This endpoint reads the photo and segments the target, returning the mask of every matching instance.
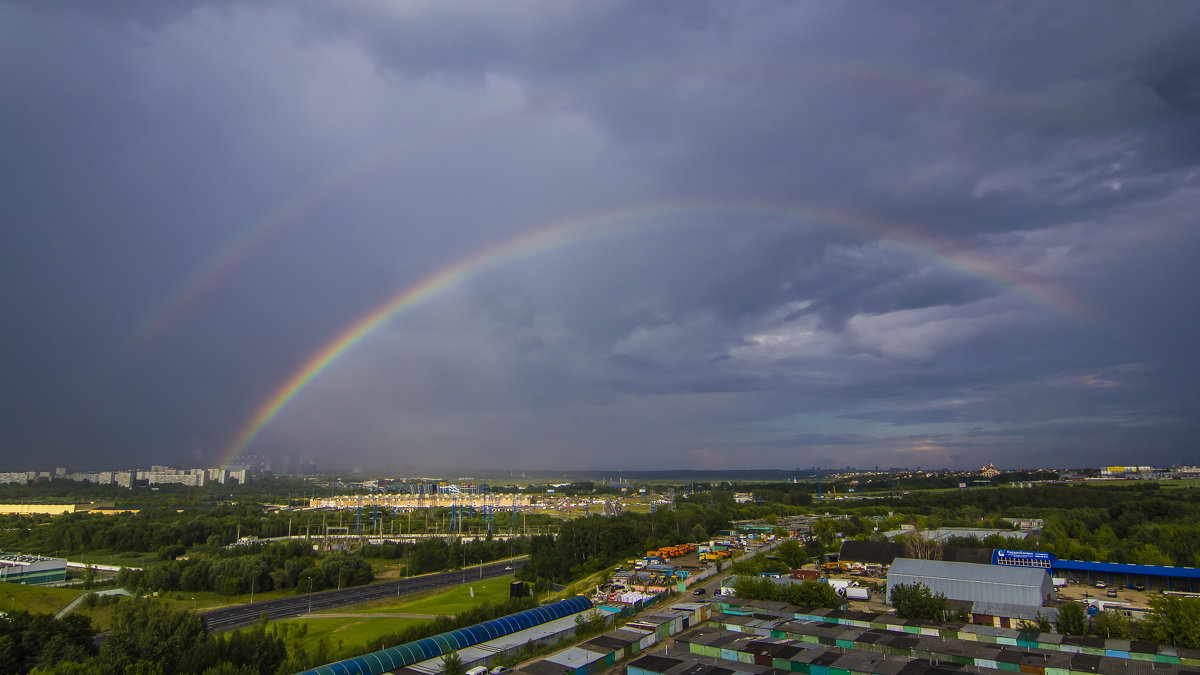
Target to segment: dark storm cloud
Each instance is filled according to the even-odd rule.
[[[386,323],[322,372],[255,439],[253,451],[374,467],[643,466],[976,465],[985,461],[1066,464],[1179,460],[1196,431],[1197,221],[1200,204],[1200,50],[1194,39],[1200,13],[1192,4],[921,5],[554,3],[400,3],[362,2],[0,3],[0,123],[6,228],[0,252],[0,392],[7,449],[72,464],[103,456],[138,463],[218,457],[270,392],[361,316],[446,266],[535,228],[653,202],[688,208],[599,220],[595,228],[620,230],[498,259]]]

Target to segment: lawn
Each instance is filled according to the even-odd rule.
[[[465,610],[487,602],[496,603],[508,600],[510,583],[515,579],[511,574],[482,580],[467,578],[467,584],[443,591],[433,591],[394,598],[378,600],[339,608],[329,611],[335,613],[355,614],[364,613],[394,613],[444,615],[453,616]]]
[[[24,610],[33,613],[56,613],[81,594],[83,590],[73,589],[48,587],[10,583],[0,583],[0,611],[6,612]]]
[[[279,620],[273,623],[288,634],[287,640],[290,650],[294,649],[293,639],[298,639],[301,647],[309,653],[316,652],[321,640],[326,638],[331,651],[337,653],[351,650],[358,654],[365,653],[367,644],[373,639],[396,632],[408,626],[421,623],[426,620],[389,617],[370,618],[356,617],[345,618],[311,618]],[[303,637],[293,638],[301,627],[306,627],[307,631]]]

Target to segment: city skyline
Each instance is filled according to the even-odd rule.
[[[896,5],[551,3],[228,3],[197,1],[166,6],[2,3],[3,153],[6,246],[0,246],[0,449],[51,466],[235,465],[248,453],[332,466],[406,471],[545,467],[566,470],[773,468],[793,466],[1078,466],[1194,464],[1200,377],[1197,252],[1200,248],[1200,51],[1193,34],[1200,12],[1195,4]]]

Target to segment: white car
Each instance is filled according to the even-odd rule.
[[[504,571],[509,572],[513,571],[513,570],[512,566],[506,566],[504,569]]]

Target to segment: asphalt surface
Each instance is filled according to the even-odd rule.
[[[264,613],[271,620],[300,616],[304,614],[422,591],[459,585],[466,581],[481,579],[480,566],[471,566],[458,571],[436,573],[394,581],[382,582],[336,590],[330,590],[217,609],[202,613],[210,632],[215,633],[251,626],[257,622]],[[482,566],[482,578],[486,579],[512,573],[504,568],[511,566],[514,571],[524,564],[524,560],[489,563]]]

